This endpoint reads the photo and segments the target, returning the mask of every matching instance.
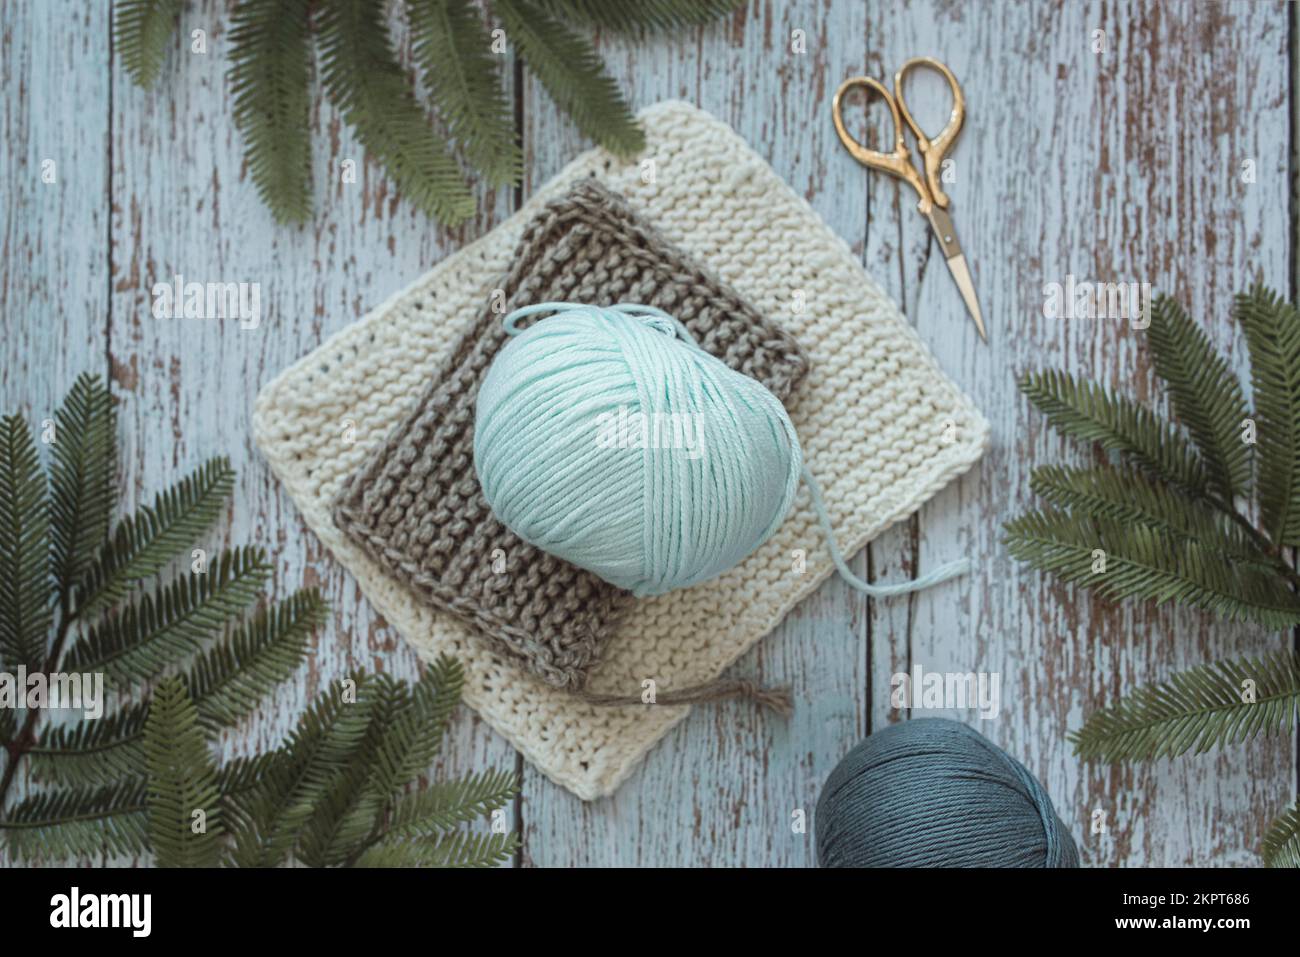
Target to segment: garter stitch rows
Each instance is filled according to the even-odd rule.
[[[547,684],[580,692],[630,598],[630,594],[519,539],[492,514],[475,477],[472,452],[475,400],[489,365],[508,339],[494,302],[488,301],[404,421],[345,487],[334,509],[334,522],[371,556],[434,608],[455,615]],[[560,298],[606,306],[623,300],[644,302],[674,313],[704,349],[786,399],[807,372],[807,362],[792,338],[639,220],[618,196],[589,178],[549,204],[527,225],[509,272],[500,282],[508,308]],[[505,566],[500,574],[491,559],[497,548]],[[639,693],[639,681],[627,690]]]
[[[611,794],[661,738],[689,712],[686,707],[613,708],[594,706],[567,692],[522,677],[517,664],[494,652],[462,622],[433,610],[343,533],[332,519],[332,505],[347,480],[364,465],[449,356],[501,275],[510,269],[518,241],[530,219],[579,180],[594,176],[625,197],[636,214],[796,337],[813,368],[788,411],[819,480],[835,534],[845,554],[854,554],[885,527],[906,517],[977,461],[989,439],[987,423],[938,366],[912,328],[850,250],[735,132],[697,107],[667,101],[640,112],[648,143],[642,155],[623,162],[598,149],[584,153],[532,196],[520,211],[486,236],[456,252],[360,321],[344,327],[262,389],[252,418],[256,442],[312,530],[355,578],[370,603],[428,662],[442,652],[457,655],[467,668],[464,700],[547,776],[585,800]],[[801,492],[787,521],[766,545],[731,572],[700,586],[633,603],[592,679],[593,691],[619,693],[653,675],[662,689],[696,684],[716,678],[834,571],[807,494]],[[934,562],[957,557],[967,545],[955,538],[934,543]],[[806,550],[806,573],[791,574],[791,551]],[[356,423],[355,441],[339,443],[340,422]],[[641,177],[645,160],[653,160],[658,174],[652,183]]]

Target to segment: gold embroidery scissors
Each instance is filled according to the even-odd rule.
[[[840,85],[833,97],[832,116],[837,135],[852,156],[862,164],[894,175],[908,182],[919,194],[918,210],[927,218],[945,256],[945,260],[982,339],[988,341],[969,267],[947,211],[950,199],[940,186],[941,165],[963,126],[966,102],[957,80],[945,64],[931,57],[915,57],[905,62],[895,75],[893,95],[879,80],[865,76],[850,77]],[[879,94],[887,104],[894,119],[895,149],[889,154],[869,149],[847,133],[842,116],[842,100],[845,92],[855,87],[864,87]],[[947,124],[937,136],[929,139],[914,119],[903,98],[904,74],[919,66],[927,66],[941,73],[949,84],[953,97],[952,111]],[[914,133],[924,166],[924,180],[913,164],[904,137],[903,121]]]

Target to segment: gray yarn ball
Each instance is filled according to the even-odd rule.
[[[1078,867],[1077,848],[1041,785],[1023,766],[970,727],[948,719],[924,718],[895,724],[865,739],[842,760],[827,780],[816,807],[815,824],[819,864],[824,867]]]

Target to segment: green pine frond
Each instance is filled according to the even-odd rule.
[[[216,770],[199,722],[198,711],[188,694],[181,678],[173,676],[162,681],[154,690],[144,733],[143,747],[148,778],[149,837],[158,867],[214,867],[220,859],[222,830],[219,813]]]
[[[444,141],[435,134],[422,108],[415,99],[405,73],[392,54],[383,17],[383,5],[364,0],[324,0],[318,20],[325,88],[364,148],[380,160],[401,191],[412,203],[445,224],[456,225],[473,216],[477,205]]]
[[[1273,821],[1264,837],[1262,855],[1266,867],[1275,868],[1300,868],[1300,800],[1293,807],[1284,811]]]
[[[268,796],[273,789],[268,787],[268,782],[279,780],[289,759],[283,747],[248,757],[238,758],[224,764],[218,770],[217,784],[220,795],[221,820],[229,840],[222,862],[224,866],[261,866],[262,850],[261,822],[267,814]]]
[[[464,678],[460,663],[444,655],[426,670],[422,680],[413,687],[384,675],[376,676],[363,691],[370,709],[370,725],[346,771],[340,775],[334,790],[304,827],[300,849],[303,862],[315,867],[345,864],[354,859],[381,835],[387,808],[422,774],[427,773],[437,752],[450,715],[459,700]]]
[[[571,117],[579,131],[615,154],[628,157],[644,149],[644,134],[619,90],[590,41],[571,30],[560,21],[527,0],[494,0],[494,8],[503,21],[508,38],[516,44],[523,58],[561,109]]]
[[[4,748],[16,738],[18,733],[17,721],[14,709],[0,709],[0,749]]]
[[[114,23],[114,45],[133,81],[142,88],[150,88],[159,74],[169,39],[174,31],[184,0],[116,0]]]
[[[257,192],[280,223],[302,223],[312,214],[310,112],[310,84],[312,68],[312,50],[309,26],[309,0],[242,0],[233,13],[230,36],[231,62],[229,77],[234,100],[233,117],[245,140],[245,155]]]
[[[76,612],[81,619],[87,620],[102,609],[126,596],[135,584],[159,572],[180,553],[186,553],[218,517],[233,488],[235,473],[225,457],[207,461],[191,474],[157,496],[152,506],[144,506],[120,523],[77,589]]]
[[[336,775],[327,795],[303,827],[299,848],[301,860],[310,867],[340,865],[359,852],[381,823],[380,819],[394,785],[393,780],[405,767],[405,748],[412,746],[411,735],[420,733],[412,718],[412,695],[408,686],[386,674],[372,676],[360,689],[358,701],[369,711],[369,724],[363,737],[357,741],[351,757]]]
[[[69,650],[62,667],[67,671],[104,672],[119,685],[127,686],[147,680],[199,650],[203,642],[224,630],[230,621],[256,600],[271,571],[262,548],[242,547],[222,553],[205,573],[184,572],[170,585],[127,606],[89,631]]]
[[[498,75],[498,59],[491,54],[491,41],[477,8],[468,0],[408,0],[415,56],[422,69],[442,119],[470,164],[481,172],[492,187],[517,184],[522,177],[523,153],[516,141],[511,108],[504,95]]]
[[[414,840],[386,839],[369,848],[356,862],[356,866],[364,868],[436,868],[483,868],[497,866],[508,861],[519,847],[518,837],[515,833],[502,834],[498,833],[484,834],[454,833],[435,840],[418,839]]]
[[[1250,293],[1237,296],[1236,315],[1245,332],[1251,358],[1253,392],[1256,414],[1259,503],[1265,528],[1275,544],[1300,545],[1300,312],[1265,288],[1257,286]]]
[[[1192,321],[1176,301],[1161,295],[1154,302],[1150,317],[1149,336],[1157,373],[1168,386],[1176,416],[1188,430],[1201,454],[1210,482],[1220,493],[1225,502],[1232,503],[1235,496],[1248,494],[1252,469],[1250,446],[1242,441],[1243,422],[1250,415],[1240,384],[1225,360],[1214,349],[1205,333]]]
[[[337,775],[329,792],[317,805],[313,817],[302,827],[297,856],[308,867],[328,867],[345,865],[367,847],[381,830],[385,802],[367,782],[363,768],[354,764]]]
[[[327,605],[315,589],[301,591],[269,610],[260,608],[249,622],[238,627],[196,660],[185,676],[186,687],[197,708],[202,725],[210,729],[232,726],[254,711],[275,686],[293,675],[307,655],[311,634],[325,621]],[[105,784],[128,775],[144,775],[142,744],[147,707],[143,704],[127,707],[108,717],[50,729],[38,746],[27,752],[38,780],[59,784]]]
[[[238,797],[236,813],[243,822],[242,833],[237,832],[235,862],[241,866],[275,866],[285,861],[303,836],[299,833],[335,791],[340,775],[353,766],[358,746],[371,728],[372,698],[365,691],[370,678],[358,674],[350,679],[355,685],[355,700],[345,700],[342,688],[334,686],[320,693],[299,720],[282,749],[283,757],[268,769],[258,787]]]
[[[100,377],[82,374],[75,382],[55,416],[51,468],[51,561],[60,594],[66,596],[88,568],[108,537],[109,524],[116,497],[116,416],[111,395]]]
[[[1082,468],[1044,466],[1032,469],[1031,489],[1055,507],[1072,509],[1084,515],[1109,519],[1121,524],[1139,523],[1177,537],[1185,537],[1237,559],[1271,567],[1271,559],[1260,550],[1240,528],[1200,501],[1185,496],[1172,487],[1151,481],[1142,473],[1132,469],[1116,469],[1105,466]]]
[[[1062,433],[1087,442],[1097,442],[1107,450],[1119,452],[1164,480],[1191,490],[1203,490],[1206,484],[1204,468],[1197,455],[1172,426],[1148,410],[1123,397],[1108,395],[1104,389],[1088,381],[1077,381],[1067,373],[1051,370],[1027,375],[1021,380],[1020,389],[1047,417],[1049,422]]]
[[[147,848],[147,812],[145,786],[142,780],[132,779],[101,788],[77,788],[43,792],[31,795],[17,804],[0,823],[0,835],[7,836],[9,853],[17,861],[55,860],[104,854],[127,855],[143,853]]]
[[[300,591],[270,609],[260,608],[250,620],[198,658],[188,672],[186,684],[198,708],[201,720],[208,728],[231,727],[255,711],[274,688],[291,677],[307,657],[312,635],[327,619],[328,605],[316,589]]]
[[[620,2],[613,0],[534,0],[538,5],[553,14],[576,24],[625,32],[635,32],[643,30],[663,30],[696,26],[729,15],[744,5],[745,0],[627,0]]]
[[[52,592],[49,563],[50,549],[49,497],[45,475],[41,469],[34,439],[26,423],[18,416],[0,417],[0,671],[23,665],[33,670],[43,666],[52,620]]]
[[[286,756],[282,748],[249,756],[236,758],[220,766],[217,771],[217,786],[223,801],[241,798],[261,787],[267,775],[271,773],[273,768],[283,762]],[[227,805],[223,803],[223,822],[228,815],[224,812]]]
[[[386,800],[400,794],[406,786],[428,770],[437,754],[451,715],[460,700],[464,682],[463,666],[457,660],[443,654],[426,668],[422,678],[407,695],[398,696],[391,692],[390,712],[384,723],[374,725],[379,737],[371,750],[372,762],[369,778],[375,793]]]
[[[1288,590],[1280,580],[1195,542],[1170,535],[1152,527],[1045,510],[1030,512],[1006,524],[1006,543],[1012,556],[1071,584],[1081,585],[1110,600],[1138,598],[1161,604],[1170,600],[1208,610],[1227,620],[1249,620],[1274,629],[1300,624],[1300,597]],[[1105,570],[1094,572],[1098,549],[1104,558]]]
[[[435,866],[432,862],[434,848],[430,842],[420,841],[395,841],[389,842],[379,842],[366,849],[353,865],[359,868],[424,868]]]
[[[85,787],[104,786],[127,777],[144,776],[145,770],[142,743],[148,709],[147,702],[124,707],[101,719],[84,719],[75,724],[51,728],[43,734],[39,744],[27,752],[34,776],[44,783]]]
[[[465,681],[464,667],[459,660],[442,652],[432,664],[426,665],[423,677],[416,687],[415,704],[420,710],[433,738],[440,739],[444,733],[452,713],[461,700]]]
[[[396,837],[435,836],[439,833],[481,819],[510,802],[519,793],[520,783],[515,773],[489,770],[451,781],[433,783],[422,789],[403,796],[394,803],[389,820],[389,834]]]
[[[1080,730],[1069,735],[1078,756],[1110,762],[1181,755],[1192,749],[1199,754],[1216,747],[1289,732],[1300,713],[1300,656],[1293,652],[1274,652],[1258,659],[1217,662],[1174,675],[1168,683],[1144,686],[1114,706],[1092,714]]]

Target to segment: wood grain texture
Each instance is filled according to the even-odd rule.
[[[458,714],[435,774],[517,765],[523,772],[524,865],[812,865],[812,813],[822,781],[863,734],[906,716],[890,706],[890,676],[907,668],[1001,674],[1002,712],[989,722],[958,712],[1041,776],[1090,866],[1253,864],[1266,822],[1296,795],[1295,745],[1288,740],[1119,770],[1079,763],[1064,738],[1091,711],[1138,684],[1214,657],[1274,647],[1282,638],[1183,612],[1101,603],[1011,562],[1001,544],[1001,522],[1030,506],[1030,465],[1089,457],[1051,434],[1014,387],[1023,370],[1058,366],[1159,404],[1143,333],[1117,321],[1044,319],[1042,285],[1067,278],[1144,282],[1179,295],[1242,370],[1245,346],[1227,319],[1232,292],[1257,276],[1279,289],[1292,289],[1288,11],[1276,4],[926,2],[866,5],[845,0],[756,0],[725,23],[637,40],[597,36],[611,72],[637,107],[673,97],[699,104],[735,127],[853,248],[993,425],[993,446],[980,466],[853,559],[859,573],[895,581],[964,554],[978,562],[973,575],[918,595],[875,603],[832,579],[734,670],[793,688],[798,710],[787,723],[738,704],[694,709],[613,798],[585,804],[546,780],[468,710]],[[82,369],[105,372],[122,404],[123,484],[134,506],[211,455],[228,454],[241,474],[231,511],[206,548],[256,541],[276,558],[275,594],[317,583],[334,608],[309,669],[248,726],[222,743],[227,757],[278,741],[314,691],[359,666],[413,678],[417,661],[308,531],[252,445],[249,424],[252,397],[272,376],[517,207],[510,190],[484,197],[480,217],[456,232],[438,228],[400,199],[317,90],[313,103],[316,218],[301,230],[274,226],[243,166],[226,75],[226,2],[189,3],[156,91],[135,89],[112,57],[106,4],[7,2],[0,56],[0,153],[2,405],[42,419]],[[827,112],[834,87],[851,73],[885,76],[921,52],[945,59],[965,87],[969,121],[954,154],[953,216],[974,272],[992,342],[980,345],[907,188],[855,165],[836,139]],[[155,319],[150,289],[179,273],[189,280],[259,283],[262,317],[252,330],[233,320]],[[517,92],[530,193],[586,146],[531,77]],[[906,91],[924,125],[937,126],[947,112],[943,86],[918,76]],[[877,142],[886,132],[881,105],[852,104],[851,122]],[[40,159],[57,160],[58,185],[40,182]],[[191,52],[191,30],[204,30],[207,53]],[[1255,161],[1255,183],[1241,181],[1242,161]],[[345,161],[356,161],[357,183],[343,182]],[[1105,832],[1089,833],[1095,811],[1105,816]]]
[[[0,414],[21,413],[38,436],[79,374],[85,370],[104,374],[108,323],[109,272],[105,246],[109,226],[108,151],[110,101],[107,12],[102,5],[64,2],[48,5],[25,3],[6,5],[0,25],[0,158],[0,367]],[[20,773],[9,800],[16,801],[27,792],[29,783]]]
[[[1294,745],[1287,740],[1125,769],[1080,765],[1063,739],[1090,712],[1138,684],[1213,658],[1275,647],[1286,637],[1218,623],[1206,616],[1129,604],[1112,606],[1056,584],[1009,559],[1000,543],[1002,521],[1032,504],[1027,478],[1032,462],[1088,460],[1089,454],[1054,436],[1013,387],[1026,369],[1061,367],[1162,407],[1142,332],[1116,320],[1055,320],[1043,318],[1043,285],[1067,278],[1144,282],[1177,295],[1242,371],[1245,351],[1228,317],[1232,293],[1257,276],[1282,290],[1289,286],[1288,155],[1287,23],[1284,9],[1268,5],[989,5],[903,9],[876,22],[871,47],[892,64],[919,50],[936,51],[962,79],[971,108],[967,131],[955,154],[954,215],[991,323],[991,347],[980,347],[918,217],[904,216],[901,248],[910,314],[920,334],[993,423],[994,444],[982,467],[928,503],[920,515],[919,568],[968,552],[981,563],[971,581],[916,596],[910,659],[930,671],[1000,671],[1003,681],[1003,714],[979,726],[1044,780],[1089,865],[1255,864],[1263,825],[1294,796]],[[1241,163],[1254,160],[1257,182],[1242,183]],[[1092,834],[1093,814],[1104,816],[1105,832]],[[1092,52],[1097,29],[1104,32],[1105,50]],[[931,98],[930,116],[943,109]]]

